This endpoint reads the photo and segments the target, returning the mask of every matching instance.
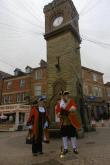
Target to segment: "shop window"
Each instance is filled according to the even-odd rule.
[[[13,123],[14,125],[15,121],[15,113],[11,113],[13,114],[9,114],[7,115],[9,123]]]
[[[7,113],[9,114],[4,114],[5,118],[1,120],[0,119],[0,123],[9,124],[15,124],[15,113]]]

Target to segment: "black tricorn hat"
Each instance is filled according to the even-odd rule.
[[[62,91],[58,94],[61,96],[62,94],[62,96],[70,94],[70,92],[68,91]]]
[[[69,91],[65,91],[64,90],[63,95],[67,95],[70,94]]]

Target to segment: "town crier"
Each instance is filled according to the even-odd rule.
[[[31,123],[32,127],[33,138],[32,141],[32,150],[33,156],[37,156],[39,154],[43,154],[42,150],[43,134],[44,128],[47,128],[47,126],[49,122],[49,120],[47,112],[45,108],[44,102],[44,98],[42,97],[38,99],[40,100],[39,101],[35,100],[37,101],[34,101],[32,108],[30,112],[29,118],[27,124],[28,125],[30,125]]]
[[[78,154],[77,143],[77,129],[80,129],[81,125],[77,116],[76,110],[77,112],[77,106],[74,100],[69,98],[69,92],[67,91],[65,91],[60,93],[61,97],[61,99],[57,104],[56,108],[55,109],[57,117],[61,118],[60,119],[61,127],[61,133],[63,144],[64,149],[63,154],[69,153],[68,152],[68,138],[72,139],[71,140],[73,151],[76,154]]]

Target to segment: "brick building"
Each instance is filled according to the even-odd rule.
[[[19,75],[13,76],[9,78],[4,79],[3,87],[2,98],[2,104],[12,104],[21,103],[25,102],[25,98],[24,100],[26,94],[29,93],[30,93],[30,87],[31,83],[30,85],[31,81],[30,83],[31,78],[29,77],[31,77],[30,74],[22,74],[24,75]]]
[[[14,72],[15,75],[13,76],[7,77],[2,80],[2,96],[0,110],[0,130],[3,131],[12,130],[16,130],[20,127],[24,128],[23,127],[26,123],[26,117],[29,112],[30,108],[29,107],[31,106],[24,106],[23,104],[25,101],[25,94],[29,92],[30,92],[30,74],[25,73],[21,71],[21,70],[17,68]]]
[[[12,75],[2,71],[0,71],[0,80],[4,78],[6,78],[12,76]]]
[[[8,116],[8,120],[10,115],[14,115],[14,122],[17,124],[12,128],[17,128],[19,124],[16,123],[23,123],[21,122],[22,120],[25,124],[27,119],[27,118],[30,108],[30,106],[25,107],[31,100],[42,95],[47,97],[47,64],[45,61],[41,60],[40,65],[40,67],[34,68],[30,68],[32,67],[28,66],[25,68],[25,72],[23,72],[19,69],[15,69],[14,73],[15,75],[14,76],[10,75],[6,75],[6,77],[5,78],[0,80],[1,86],[2,100],[2,104],[0,107],[0,114],[4,113],[3,114]],[[110,109],[110,83],[108,83],[104,84],[103,79],[103,73],[84,67],[82,67],[83,90],[84,97],[86,108],[87,106],[87,113],[88,117],[91,121],[93,114],[97,120],[100,119],[100,114],[102,111],[107,112],[106,104]],[[9,127],[9,122],[8,125]]]
[[[6,118],[6,120],[1,121],[1,118],[0,121],[1,122],[3,122],[0,125],[0,130],[17,130],[21,125],[24,129],[24,127],[26,124],[27,118],[30,111],[30,105],[27,105],[36,97],[40,97],[41,95],[46,96],[47,88],[47,64],[45,61],[41,60],[40,65],[40,67],[34,68],[32,68],[28,66],[25,68],[25,72],[21,71],[20,69],[16,68],[14,72],[14,76],[7,77],[2,80],[2,86],[1,91],[2,95],[0,110],[0,118],[7,117]]]
[[[25,68],[25,72],[23,72],[19,69],[18,68],[14,70],[15,75],[10,77],[8,77],[3,80],[2,93],[2,104],[13,104],[22,103],[26,103],[26,100],[27,96],[33,99],[42,95],[46,95],[47,85],[47,75],[46,71],[47,63],[44,62],[46,61],[41,60],[40,67],[34,68],[32,68],[28,66]]]
[[[95,70],[90,69],[85,67],[82,67],[83,86],[83,90],[84,98],[86,104],[88,108],[88,114],[90,119],[92,118],[90,117],[95,117],[96,120],[99,120],[101,115],[101,113],[106,113],[106,100],[105,89],[103,79],[103,73],[99,72]]]
[[[6,77],[7,78],[11,77],[12,75],[9,74],[2,71],[0,71],[0,104],[2,104],[2,96],[3,82]]]
[[[45,61],[41,60],[40,65],[40,67],[35,68],[34,67],[32,72],[31,75],[31,91],[32,89],[31,93],[32,92],[31,94],[32,98],[42,96],[47,96],[47,63]]]

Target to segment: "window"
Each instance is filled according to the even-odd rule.
[[[107,96],[110,97],[110,89],[107,89]]]
[[[99,96],[99,92],[98,87],[93,87],[93,96],[97,96],[98,97]]]
[[[93,95],[97,97],[102,97],[102,88],[98,87],[93,87]]]
[[[88,86],[86,85],[84,85],[84,95],[88,95]]]
[[[7,118],[4,120],[0,121],[1,123],[10,124],[8,123],[12,124],[16,124],[15,123],[16,114],[14,113],[10,113],[6,114],[8,113],[4,114],[6,113],[2,114]]]
[[[19,116],[19,123],[22,124],[24,123],[25,113],[21,113],[20,111]]]
[[[29,67],[26,68],[26,72],[27,74],[31,73],[31,70],[33,70]]]
[[[97,75],[95,74],[93,74],[93,81],[97,81]]]
[[[42,94],[41,90],[41,86],[36,85],[35,88],[35,96],[41,96]]]
[[[99,88],[99,97],[102,97],[103,96],[102,92],[102,88]]]
[[[25,100],[25,94],[23,93],[19,93],[18,92],[17,97],[16,99],[17,103],[24,102]]]
[[[8,81],[10,82],[7,82],[7,89],[11,89],[12,85],[12,81]]]
[[[25,80],[20,80],[20,88],[26,87],[25,86]]]
[[[4,104],[10,104],[12,102],[11,97],[11,95],[8,95],[4,96],[3,100]]]
[[[38,80],[42,79],[42,70],[40,69],[41,70],[37,70],[36,73],[36,80]]]

